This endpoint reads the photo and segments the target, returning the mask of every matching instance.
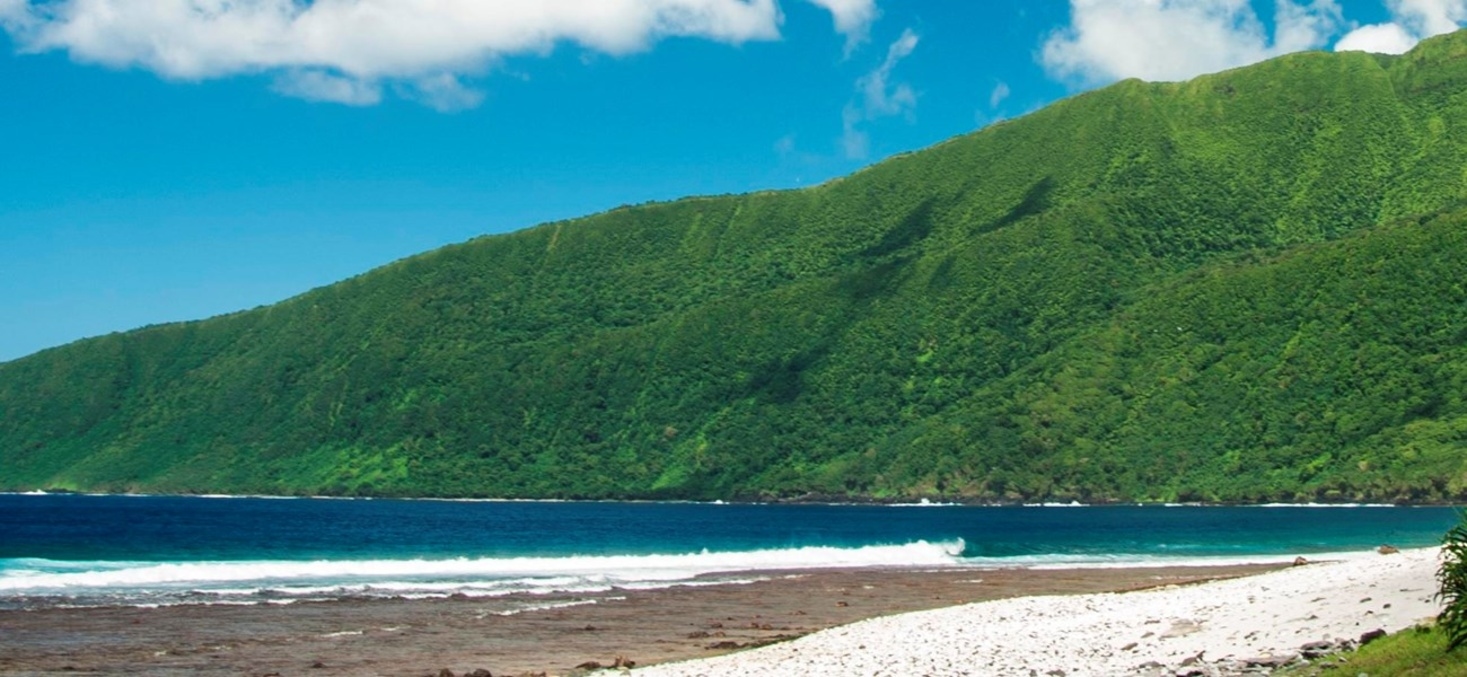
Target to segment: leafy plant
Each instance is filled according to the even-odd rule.
[[[1461,522],[1446,533],[1443,539],[1442,562],[1437,573],[1439,587],[1436,597],[1444,606],[1437,623],[1447,635],[1449,651],[1467,642],[1467,513]]]

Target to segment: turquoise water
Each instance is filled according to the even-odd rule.
[[[126,604],[251,603],[365,597],[491,596],[583,592],[746,579],[763,571],[837,567],[1080,567],[1288,560],[1296,556],[1358,556],[1385,542],[1401,547],[1432,546],[1458,518],[1457,509],[1434,507],[1048,507],[886,506],[418,501],[49,495],[0,495],[0,608]]]

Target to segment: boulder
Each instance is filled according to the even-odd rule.
[[[1377,552],[1382,555],[1397,554],[1400,552],[1398,548],[1387,544],[1383,544],[1377,548]]]
[[[1364,646],[1371,642],[1386,636],[1388,634],[1382,629],[1375,629],[1362,634],[1359,640],[1359,645],[1363,647]]]
[[[1316,659],[1332,653],[1338,650],[1337,645],[1329,641],[1316,641],[1304,644],[1300,648],[1300,654],[1307,659]]]

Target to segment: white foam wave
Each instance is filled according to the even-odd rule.
[[[492,615],[504,617],[517,615],[528,612],[569,608],[581,606],[594,605],[598,603],[597,600],[573,600],[569,601],[540,604],[528,605],[520,608],[491,612]]]
[[[926,498],[923,498],[914,503],[892,503],[887,507],[956,507],[962,504],[947,502],[934,502]]]
[[[66,592],[86,589],[233,586],[243,583],[257,583],[260,588],[319,586],[332,589],[363,585],[420,590],[435,583],[453,583],[457,588],[472,580],[535,579],[536,586],[568,577],[582,583],[660,582],[690,579],[703,574],[755,570],[955,565],[965,545],[960,539],[952,542],[929,542],[849,548],[821,547],[673,554],[547,557],[428,559],[146,563],[98,563],[81,572],[72,563],[63,571],[40,572],[34,561],[23,574],[14,570],[0,573],[0,593]]]

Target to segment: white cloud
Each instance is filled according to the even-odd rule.
[[[455,112],[475,108],[483,102],[484,93],[464,86],[456,76],[445,73],[422,78],[412,82],[406,96],[421,102],[440,112]]]
[[[842,110],[843,130],[841,141],[842,151],[847,158],[854,159],[864,159],[869,153],[869,135],[859,127],[863,119],[861,113],[854,104],[849,104]]]
[[[1391,22],[1363,26],[1352,31],[1341,39],[1334,48],[1338,51],[1363,51],[1393,54],[1405,53],[1423,39],[1457,30],[1467,19],[1467,0],[1389,0],[1387,4],[1393,17]]]
[[[1011,89],[1007,83],[1000,81],[991,92],[989,99],[989,108],[996,108],[1011,95]]]
[[[289,71],[277,77],[272,87],[277,92],[285,95],[313,101],[331,102],[356,106],[375,105],[381,101],[381,88],[377,84],[340,76],[320,71]]]
[[[892,87],[889,83],[891,73],[898,62],[912,53],[920,39],[911,29],[906,29],[900,37],[890,46],[885,60],[878,68],[857,80],[857,87],[864,95],[865,110],[868,118],[895,115],[914,108],[916,103],[916,97],[910,86],[904,83],[899,83]]]
[[[868,39],[870,26],[876,19],[879,13],[874,0],[807,0],[812,3],[827,9],[833,16],[836,30],[848,37],[845,50],[848,57],[854,48]]]
[[[1467,20],[1467,0],[1391,0],[1388,4],[1395,19],[1416,34],[1428,37],[1443,34],[1457,30],[1462,22]]]
[[[1324,46],[1343,24],[1342,12],[1334,0],[1291,1],[1275,0],[1275,28],[1271,37],[1248,0],[1071,0],[1071,23],[1054,34],[1044,44],[1040,59],[1053,76],[1093,83],[1133,77],[1151,80],[1183,80],[1200,74],[1253,63],[1285,53]]]
[[[1335,46],[1335,51],[1361,51],[1388,54],[1400,54],[1410,50],[1421,39],[1394,22],[1360,27],[1343,37]]]
[[[779,38],[783,17],[776,0],[537,0],[522,2],[486,2],[482,0],[159,0],[0,0],[0,23],[23,52],[66,51],[74,60],[122,68],[143,68],[168,79],[195,80],[253,73],[275,74],[277,91],[306,98],[360,104],[379,100],[382,82],[393,81],[435,107],[458,108],[483,99],[464,85],[460,77],[481,75],[506,55],[547,53],[563,42],[615,56],[640,51],[665,37],[693,37],[735,44]],[[831,11],[838,31],[858,40],[876,15],[875,0],[806,0]]]
[[[898,115],[911,115],[915,110],[917,99],[915,91],[906,83],[891,84],[891,75],[896,65],[914,51],[920,40],[919,36],[910,29],[906,29],[899,38],[889,46],[886,57],[882,64],[856,81],[856,88],[860,97],[846,105],[843,111],[843,150],[848,158],[864,158],[869,150],[869,137],[860,127],[863,122]]]
[[[13,33],[25,29],[30,20],[28,0],[0,0],[0,29]]]

